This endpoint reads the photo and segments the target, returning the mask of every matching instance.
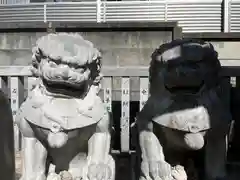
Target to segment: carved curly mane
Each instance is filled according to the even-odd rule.
[[[32,72],[35,77],[39,77],[40,73],[42,70],[39,66],[42,60],[47,58],[57,60],[73,63],[75,63],[88,66],[91,72],[91,80],[93,85],[100,85],[100,81],[102,77],[101,72],[100,74],[101,68],[101,54],[94,46],[90,41],[86,40],[80,35],[76,33],[58,33],[56,34],[50,34],[43,36],[37,40],[36,45],[32,50],[33,51],[32,62]]]

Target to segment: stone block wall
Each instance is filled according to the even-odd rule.
[[[150,57],[153,50],[161,44],[167,42],[171,40],[172,33],[160,31],[160,32],[155,31],[123,32],[115,32],[87,32],[79,33],[85,38],[94,43],[97,48],[102,52],[103,60],[103,65],[110,66],[136,66],[149,65]],[[0,65],[31,65],[32,48],[39,37],[44,35],[46,33],[0,33]]]
[[[156,47],[163,43],[167,42],[171,40],[172,33],[169,31],[136,31],[120,32],[115,31],[111,32],[87,32],[79,33],[87,39],[94,43],[97,48],[102,52],[103,58],[103,65],[110,66],[148,66],[149,64],[151,54]],[[38,38],[46,34],[46,33],[35,32],[31,33],[23,33],[0,33],[0,66],[3,65],[31,65],[32,48]],[[221,59],[240,59],[240,52],[239,50],[240,42],[212,42],[218,52]]]

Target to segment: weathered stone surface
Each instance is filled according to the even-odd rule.
[[[22,66],[26,66],[31,64],[31,61],[32,51],[27,49],[15,49],[17,50],[11,49],[9,50],[3,49],[1,50],[0,51],[0,65],[3,66],[8,66],[13,65],[18,66],[18,65]]]
[[[51,34],[44,36],[37,40],[37,45],[33,49],[32,69],[33,73],[37,78],[34,88],[29,93],[27,98],[22,104],[18,111],[15,121],[23,135],[24,146],[23,151],[22,176],[21,180],[75,180],[79,179],[88,180],[115,180],[115,162],[110,154],[111,134],[111,120],[106,108],[98,95],[101,77],[101,56],[99,52],[90,41],[86,41],[79,34],[71,34],[61,33],[59,34]]]
[[[147,65],[150,61],[150,52],[154,49],[160,44],[167,42],[171,40],[171,32],[157,31],[148,31],[144,32],[83,32],[79,33],[85,38],[89,40],[94,43],[97,48],[103,53],[103,65],[117,66],[140,65]],[[27,65],[31,60],[27,57],[31,57],[31,48],[35,43],[38,38],[46,34],[38,32],[36,33],[18,33],[0,33],[0,61],[0,65],[11,65],[9,64],[18,65]],[[212,43],[218,52],[220,59],[240,59],[240,54],[238,50],[239,42],[213,42]],[[26,50],[25,61],[15,61],[16,57],[17,57],[12,49]],[[8,63],[9,59],[11,59],[11,63]],[[1,50],[10,50],[6,52]],[[129,57],[132,57],[131,61]],[[133,53],[131,56],[131,51]]]
[[[12,61],[12,57],[13,57],[12,51],[4,50],[0,50],[0,65],[4,65],[2,66],[7,65],[5,66],[11,65]]]
[[[195,165],[190,162],[193,153],[204,148],[205,152],[204,157],[204,179],[211,180],[215,180],[227,177],[225,168],[226,158],[226,137],[228,132],[231,119],[229,103],[229,93],[228,84],[218,76],[221,69],[220,63],[216,52],[211,44],[195,40],[176,40],[162,45],[154,51],[149,71],[150,75],[150,96],[137,118],[137,125],[139,132],[139,140],[141,151],[139,149],[139,155],[142,159],[141,166],[141,180],[146,180],[150,179],[155,180],[159,179],[172,180],[187,180],[189,175],[188,169]]]
[[[150,60],[150,55],[153,49],[157,47],[159,43],[160,44],[171,40],[171,32],[158,31],[127,32],[112,32],[82,32],[78,34],[82,35],[86,39],[94,43],[97,48],[99,49],[102,54],[103,59],[102,60],[103,65],[112,66],[118,66],[141,65],[148,65]],[[0,49],[3,51],[0,51],[0,65],[28,65],[31,60],[28,58],[32,55],[31,50],[32,47],[35,43],[36,39],[46,34],[44,33],[0,33]],[[11,60],[11,63],[5,62],[3,59]]]
[[[211,42],[216,50],[219,54],[219,58],[222,59],[240,59],[240,53],[239,49],[240,43],[239,41],[221,42],[217,42],[211,41]]]
[[[25,33],[0,33],[0,49],[7,49],[11,50],[12,49],[31,49],[35,44],[36,40],[40,37],[44,35],[46,35],[46,33],[32,33],[29,32]]]

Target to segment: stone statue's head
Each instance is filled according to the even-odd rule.
[[[149,71],[150,75],[150,93],[158,93],[158,91],[163,89],[167,90],[172,93],[184,92],[189,93],[197,93],[203,87],[209,88],[217,83],[220,69],[221,68],[220,63],[218,59],[218,55],[214,48],[212,44],[199,40],[186,40],[178,39],[165,44],[163,44],[153,52]]]
[[[101,76],[100,72],[101,68],[101,56],[100,52],[96,49],[92,43],[82,38],[83,37],[76,33],[60,33],[56,34],[49,34],[38,39],[36,43],[36,47],[33,48],[33,58],[32,63],[33,67],[32,71],[35,76],[41,78],[43,84],[49,92],[60,92],[58,93],[69,92],[79,94],[85,91],[92,85],[98,86],[100,84]]]

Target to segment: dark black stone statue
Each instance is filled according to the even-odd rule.
[[[153,52],[149,71],[150,75],[150,96],[148,100],[137,118],[137,124],[139,132],[139,138],[141,153],[141,179],[163,180],[187,180],[188,173],[187,168],[191,154],[200,150],[204,152],[204,180],[214,180],[225,177],[226,143],[226,137],[228,133],[231,118],[228,99],[229,93],[228,91],[229,87],[224,78],[220,76],[221,66],[218,59],[218,55],[211,44],[198,40],[176,40],[162,45]]]

